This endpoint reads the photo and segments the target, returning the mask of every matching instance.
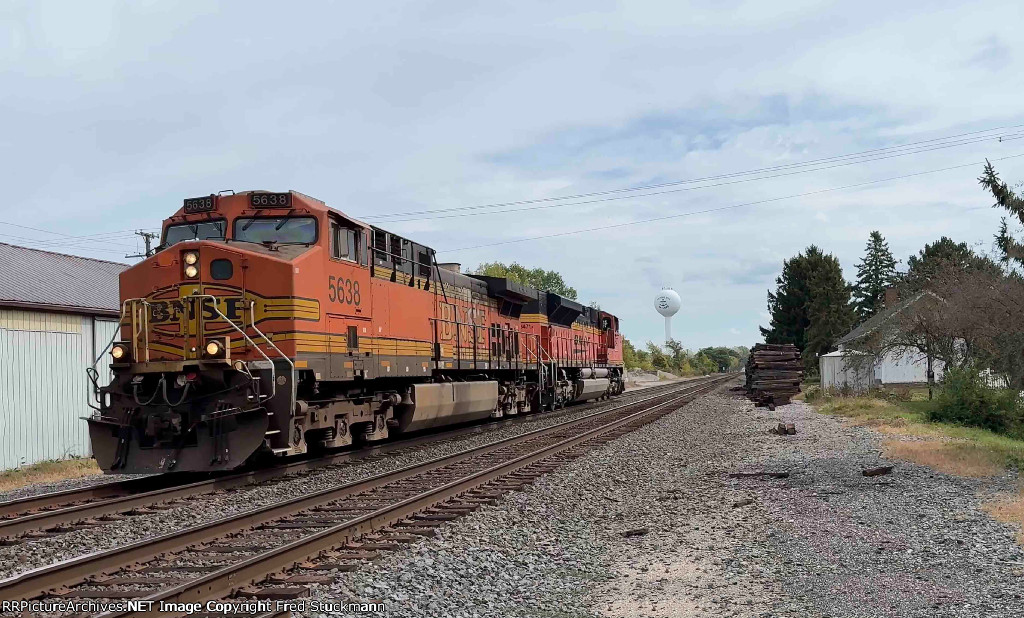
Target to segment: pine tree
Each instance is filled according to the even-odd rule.
[[[983,174],[979,179],[979,183],[987,189],[992,194],[996,201],[993,207],[1005,209],[1018,220],[1020,224],[1024,225],[1024,197],[1017,195],[1005,182],[1001,181],[993,166],[987,160]],[[1006,218],[1002,218],[1000,232],[996,236],[996,243],[1005,261],[1012,261],[1024,266],[1024,244],[1014,238],[1010,233]]]
[[[877,231],[871,231],[864,258],[857,266],[857,280],[853,292],[855,309],[860,321],[864,321],[878,312],[882,307],[885,291],[888,287],[892,286],[896,279],[896,262],[883,236]]]
[[[938,240],[925,246],[917,255],[910,255],[907,261],[908,269],[903,276],[903,284],[906,291],[912,293],[929,287],[931,280],[949,267],[963,271],[976,270],[992,273],[1000,272],[999,265],[986,256],[977,254],[967,243],[957,243],[944,235]]]
[[[776,292],[768,291],[768,310],[771,320],[768,328],[759,327],[766,344],[783,344],[790,343],[802,350],[806,343],[806,330],[809,324],[807,313],[810,298],[808,285],[809,273],[806,255],[800,254],[784,262],[782,272],[776,280]],[[818,251],[817,247],[811,246],[807,252]]]
[[[817,373],[820,356],[834,350],[839,339],[851,330],[856,321],[856,311],[851,302],[851,288],[843,278],[842,272],[838,259],[831,255],[824,255],[813,271],[809,285],[811,292],[808,313],[809,326],[806,335],[806,345],[802,353],[805,369],[809,373]]]
[[[784,262],[782,274],[776,279],[777,290],[768,294],[768,308],[771,315],[770,327],[760,329],[767,343],[792,343],[802,350],[806,371],[816,374],[819,356],[832,350],[837,340],[849,331],[855,320],[856,315],[850,301],[850,288],[843,278],[838,260],[812,244],[802,253]]]

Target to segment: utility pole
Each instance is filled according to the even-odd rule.
[[[152,241],[158,237],[157,233],[146,232],[139,230],[134,233],[144,239],[146,249],[144,254],[126,255],[125,258],[132,258],[143,257],[147,258],[153,255],[155,252],[152,246]]]

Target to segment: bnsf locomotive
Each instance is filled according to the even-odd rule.
[[[502,278],[460,274],[456,265],[437,264],[433,249],[358,221],[301,193],[248,192],[189,199],[164,223],[159,251],[121,274],[122,319],[120,333],[110,347],[112,382],[102,387],[91,370],[98,405],[88,421],[93,452],[103,470],[118,473],[227,470],[266,455],[293,455],[447,425],[556,408],[571,402],[615,396],[623,391],[622,340],[615,315]]]

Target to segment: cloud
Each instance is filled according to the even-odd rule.
[[[76,235],[117,232],[106,241],[61,243],[61,249],[115,260],[137,249],[132,229],[157,227],[185,198],[223,189],[297,189],[355,216],[526,201],[593,192],[619,197],[623,188],[710,177],[720,186],[626,199],[495,214],[380,224],[438,249],[439,257],[473,265],[498,259],[559,270],[582,294],[618,315],[629,338],[659,340],[663,326],[650,301],[663,285],[673,285],[685,300],[673,329],[690,346],[753,344],[765,322],[765,296],[786,259],[814,243],[837,255],[849,280],[871,230],[881,230],[900,259],[944,234],[966,242],[990,243],[1000,217],[977,187],[975,168],[641,224],[636,221],[730,206],[1017,154],[1022,142],[986,142],[793,174],[792,164],[1023,122],[1019,104],[1024,43],[1013,20],[989,17],[1017,10],[1011,1],[926,6],[868,0],[853,13],[840,3],[799,2],[782,11],[759,3],[550,3],[297,5],[284,12],[277,3],[256,0],[242,4],[91,3],[88,10],[45,3],[7,2],[0,10],[10,35],[0,42],[1,161],[8,199],[0,204],[0,220]],[[14,236],[53,243],[57,236],[0,225],[0,242]],[[1024,179],[1024,159],[995,163],[1008,180]],[[613,225],[622,227],[509,244],[495,243]],[[769,169],[748,183],[737,171]]]
[[[992,36],[979,45],[977,50],[967,61],[967,66],[972,67],[982,67],[993,71],[997,71],[1005,68],[1011,64],[1011,51],[1009,47],[996,37]]]

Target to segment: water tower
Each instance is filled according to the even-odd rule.
[[[671,317],[677,313],[681,306],[681,300],[679,295],[672,288],[664,287],[655,298],[655,308],[665,319],[665,338],[666,342],[671,339]]]

